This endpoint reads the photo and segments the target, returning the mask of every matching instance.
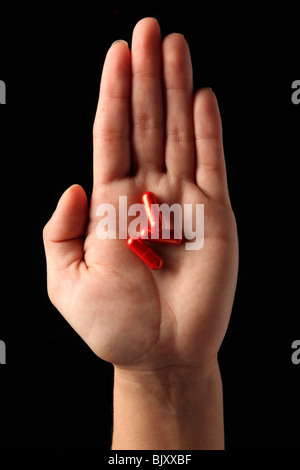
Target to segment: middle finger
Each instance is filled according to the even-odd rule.
[[[132,41],[132,153],[134,172],[162,171],[164,167],[163,151],[164,133],[164,122],[163,101],[161,67],[161,37],[159,23],[153,18],[146,18],[138,22],[134,30]]]

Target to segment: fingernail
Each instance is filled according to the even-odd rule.
[[[60,207],[61,203],[64,201],[67,196],[69,192],[72,187],[73,186],[69,187],[68,190],[67,188],[60,198],[57,204],[57,205],[56,209]]]
[[[115,41],[112,43],[112,46],[118,43],[125,43],[127,46],[128,48],[128,42],[124,40],[120,39]]]

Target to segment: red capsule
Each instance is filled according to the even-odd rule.
[[[158,204],[159,206],[159,204],[156,197],[153,193],[148,191],[143,194],[142,199],[146,212],[150,226],[152,229],[156,229],[158,230],[162,228],[162,214],[159,210]],[[153,205],[157,205],[156,207]]]
[[[128,247],[143,261],[152,269],[155,270],[162,268],[163,264],[162,258],[158,255],[140,239],[134,239],[130,237],[127,241]]]
[[[178,234],[175,235],[175,233],[173,230],[163,229],[158,232],[150,229],[145,228],[143,229],[142,229],[140,233],[141,235],[141,239],[149,240],[155,242],[165,243],[168,244],[179,245],[182,241],[182,237]]]

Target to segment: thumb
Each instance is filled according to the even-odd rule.
[[[83,257],[83,242],[82,237],[85,231],[88,215],[88,207],[86,194],[82,187],[78,185],[73,185],[65,191],[59,201],[56,209],[51,218],[44,228],[43,233],[43,237],[47,262],[48,276],[51,269],[62,271],[67,268],[75,262],[79,264]]]

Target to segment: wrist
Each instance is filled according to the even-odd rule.
[[[114,402],[114,426],[113,449],[208,449],[223,448],[224,443],[223,426],[222,385],[218,364],[216,360],[210,367],[204,370],[171,369],[158,371],[129,371],[115,367]],[[130,422],[130,432],[127,431]]]
[[[114,383],[116,387],[125,392],[130,391],[136,394],[141,394],[145,399],[148,395],[153,399],[158,398],[160,404],[164,403],[165,400],[169,400],[176,408],[176,404],[181,405],[181,400],[186,406],[190,402],[185,399],[193,399],[193,392],[205,387],[208,383],[212,383],[216,380],[219,380],[220,374],[217,358],[208,365],[200,368],[174,367],[166,367],[154,370],[144,369],[135,370],[123,368],[116,366],[114,368]]]

